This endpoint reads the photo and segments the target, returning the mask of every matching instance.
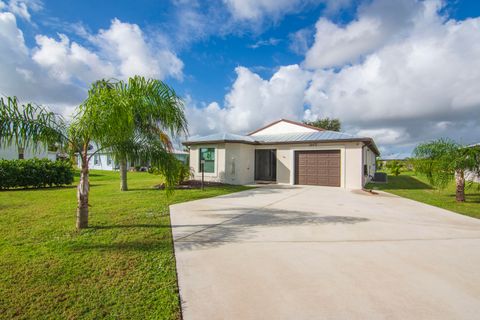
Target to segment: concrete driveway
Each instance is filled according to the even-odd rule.
[[[196,319],[480,319],[480,221],[444,210],[388,194],[371,195],[361,191],[351,192],[338,188],[277,186],[268,187],[171,206],[171,217],[183,314],[185,320]]]

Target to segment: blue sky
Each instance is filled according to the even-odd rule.
[[[184,97],[192,134],[204,134],[220,131],[245,132],[282,117],[297,120],[310,120],[325,116],[340,117],[347,132],[373,136],[385,154],[400,153],[408,154],[417,142],[440,137],[451,137],[465,143],[480,141],[477,118],[480,107],[479,86],[480,74],[471,70],[479,69],[478,49],[480,4],[476,1],[461,1],[371,0],[367,1],[229,0],[200,3],[192,0],[156,1],[81,1],[0,0],[0,44],[1,63],[0,92],[45,104],[66,115],[84,98],[89,83],[99,77],[125,78],[135,73],[158,78],[170,84]]]

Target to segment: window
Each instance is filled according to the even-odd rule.
[[[107,157],[107,164],[109,167],[112,163],[112,159],[110,154],[108,154]]]
[[[94,165],[98,165],[99,163],[99,156],[100,155],[96,154],[94,156]]]
[[[201,164],[203,159],[205,161],[204,166],[204,172],[207,173],[214,173],[215,171],[215,148],[200,148],[200,157],[199,170],[201,173]]]
[[[24,148],[20,148],[19,146],[18,151],[18,159],[24,159]]]

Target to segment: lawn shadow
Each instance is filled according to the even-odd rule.
[[[74,245],[72,248],[73,251],[91,250],[98,251],[145,251],[143,252],[152,251],[172,251],[172,244],[171,239],[159,239],[157,240],[134,241],[126,242],[102,243],[98,244],[92,243],[83,243],[78,245]]]
[[[170,225],[160,224],[132,224],[124,225],[121,224],[117,225],[107,225],[89,226],[88,229],[95,230],[113,229],[136,228],[170,228]]]
[[[78,186],[76,185],[68,185],[66,186],[59,186],[45,187],[33,188],[35,187],[25,188],[5,189],[0,189],[0,192],[9,192],[28,191],[56,191],[64,189],[70,189],[75,188]]]
[[[405,175],[401,175],[397,176],[388,176],[388,182],[385,184],[373,184],[379,187],[379,189],[399,190],[402,189],[421,190],[419,189],[428,190],[433,190],[434,188],[430,185],[419,180],[414,177]]]

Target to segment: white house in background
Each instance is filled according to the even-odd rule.
[[[44,159],[49,159],[53,161],[58,160],[58,153],[55,151],[49,151],[47,147],[39,146],[36,150],[31,146],[25,148],[17,147],[15,144],[10,146],[4,146],[0,147],[0,159],[8,160],[21,159],[31,159],[35,158]]]
[[[372,178],[375,172],[375,160],[379,152],[372,138],[366,137],[358,137],[345,133],[324,130],[293,121],[281,119],[246,135],[222,133],[199,137],[193,137],[183,143],[190,150],[190,165],[194,173],[194,179],[201,179],[201,164],[204,160],[204,178],[209,181],[216,181],[231,184],[252,184],[256,182],[267,182],[285,184],[316,185],[338,187],[349,189],[360,189]]]
[[[474,172],[468,171],[466,172],[465,173],[465,178],[467,181],[471,181],[475,182],[480,183],[480,176]],[[476,143],[469,146],[470,147],[480,147],[480,143]]]
[[[100,170],[106,170],[110,171],[119,170],[119,165],[115,161],[111,153],[106,151],[104,152],[99,152],[95,154],[90,158],[89,165],[89,169]],[[175,149],[174,153],[177,158],[182,161],[185,162],[189,152],[180,151]],[[127,161],[127,168],[133,168],[137,165]],[[96,146],[92,146],[92,148],[89,152],[91,155],[96,150]],[[77,164],[80,168],[81,164],[81,160],[79,156],[77,158]]]

